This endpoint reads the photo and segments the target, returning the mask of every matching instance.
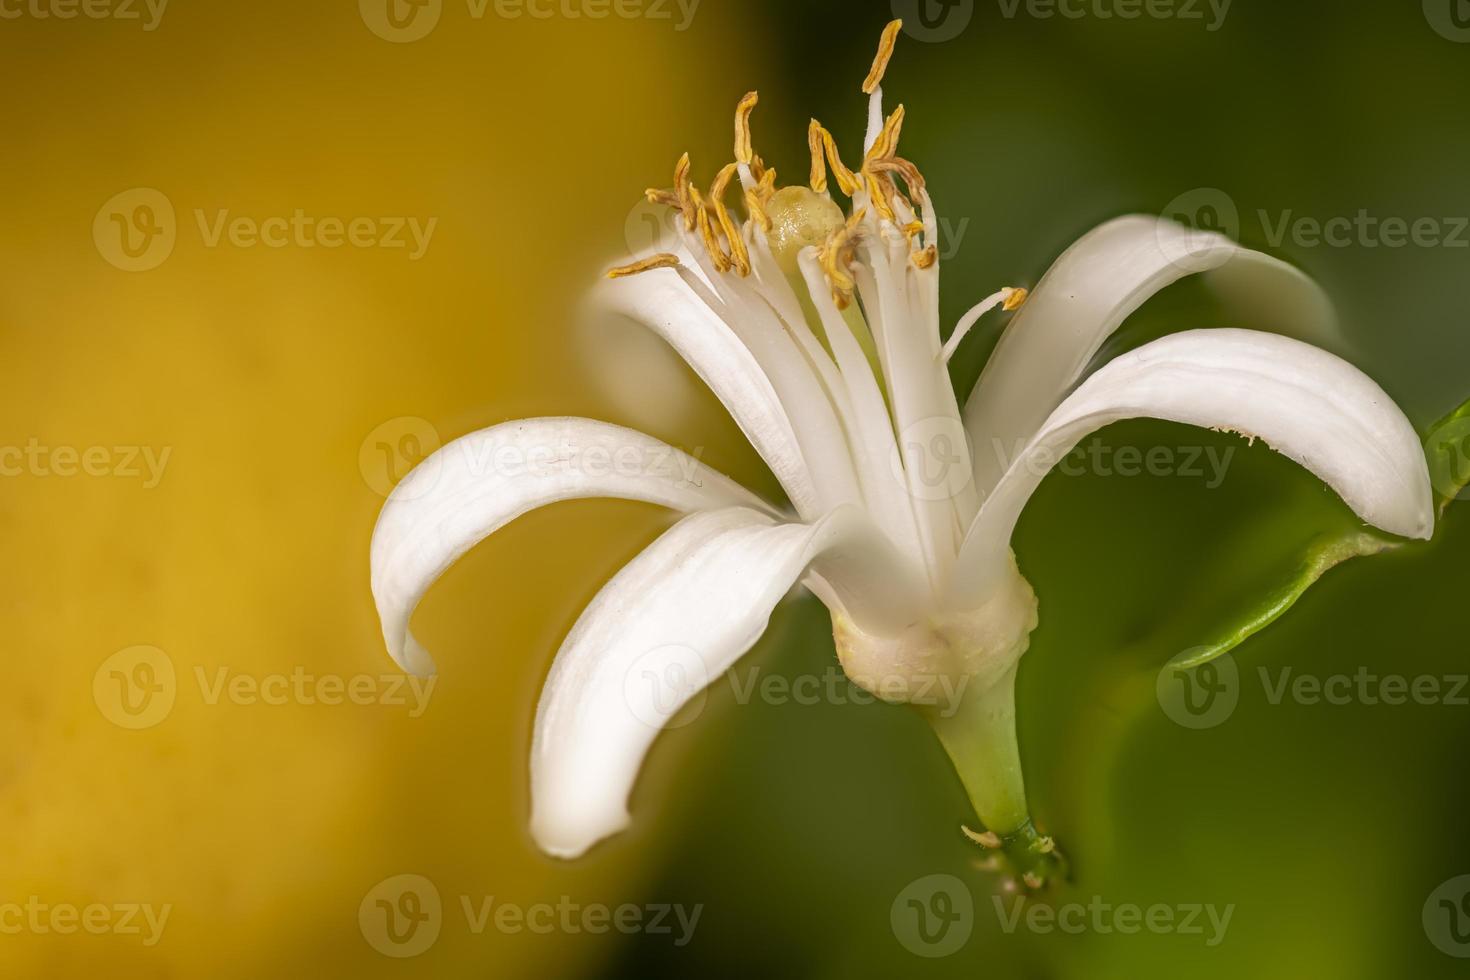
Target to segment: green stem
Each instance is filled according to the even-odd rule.
[[[1065,874],[1065,864],[1050,838],[1039,833],[1031,820],[1026,801],[1016,733],[1014,688],[1016,671],[1014,667],[985,691],[967,691],[958,706],[924,708],[923,712],[950,757],[983,824],[998,840],[992,839],[1017,875],[1032,888]]]

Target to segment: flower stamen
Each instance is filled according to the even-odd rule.
[[[902,26],[902,19],[895,19],[886,25],[881,37],[879,47],[869,72],[862,85],[862,92],[871,96],[881,82],[894,51],[898,32]]]
[[[737,104],[735,119],[735,134],[734,151],[737,162],[749,165],[754,162],[750,117],[759,100],[757,91],[750,91]]]
[[[680,264],[679,258],[671,253],[658,253],[645,259],[626,265],[613,268],[607,271],[606,277],[610,279],[622,278],[659,268],[677,268]]]

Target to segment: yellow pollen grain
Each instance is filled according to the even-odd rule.
[[[736,158],[740,163],[751,164],[754,156],[751,133],[750,118],[759,98],[758,93],[752,90],[746,94],[737,105],[735,117],[735,135],[734,150]]]
[[[902,20],[896,18],[886,26],[882,34],[878,50],[870,70],[862,85],[862,93],[871,95],[881,82],[893,53],[896,43],[898,33],[902,26]]]
[[[677,268],[680,264],[680,260],[676,255],[669,253],[658,253],[648,258],[626,265],[613,268],[606,273],[607,278],[612,279],[621,278],[660,268]]]

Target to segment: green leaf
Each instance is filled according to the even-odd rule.
[[[1211,633],[1177,665],[1186,669],[1214,660],[1271,623],[1293,606],[1326,572],[1349,559],[1396,550],[1410,541],[1370,528],[1354,527],[1320,535],[1299,551],[1288,572],[1276,584],[1229,619],[1229,624]],[[1463,496],[1470,483],[1470,401],[1432,425],[1424,444],[1434,492],[1436,513],[1442,518],[1449,503]],[[1245,549],[1249,553],[1260,554],[1258,546]]]

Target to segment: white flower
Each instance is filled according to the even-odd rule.
[[[1043,872],[1051,844],[1030,825],[1015,745],[1012,690],[1015,670],[1037,620],[1035,598],[1008,546],[1017,517],[1049,466],[1090,433],[1116,420],[1147,416],[1257,436],[1322,478],[1366,522],[1398,536],[1425,538],[1433,528],[1430,483],[1418,438],[1390,397],[1355,367],[1296,338],[1236,329],[1178,332],[1095,367],[1102,344],[1152,293],[1193,272],[1292,321],[1282,325],[1309,336],[1331,333],[1331,315],[1317,288],[1292,268],[1219,237],[1140,215],[1108,222],[1070,247],[1032,292],[1004,289],[974,308],[941,347],[935,210],[918,169],[897,154],[904,108],[884,117],[880,83],[896,34],[889,28],[864,90],[871,95],[865,153],[856,171],[844,167],[832,137],[813,120],[811,186],[779,188],[749,142],[753,92],[737,108],[735,157],[704,195],[690,182],[688,156],[680,160],[673,189],[648,193],[679,212],[683,247],[615,269],[598,299],[643,321],[675,348],[724,404],[785,489],[791,509],[773,506],[691,458],[636,432],[588,419],[546,418],[506,423],[462,438],[437,451],[398,487],[381,514],[371,546],[372,585],[390,654],[408,671],[429,673],[434,664],[409,631],[410,614],[432,583],[468,548],[530,509],[568,498],[603,496],[650,501],[686,515],[608,582],[573,627],[554,660],[538,709],[531,760],[533,836],[548,853],[571,858],[627,824],[627,798],[659,726],[750,648],[791,586],[804,583],[831,611],[838,655],[850,678],[887,700],[916,702],[931,720],[968,788],[992,846],[1005,846],[1020,871]],[[950,385],[945,362],[979,316],[997,306],[1017,310],[962,410]],[[738,220],[724,202],[737,177],[749,218]],[[845,215],[828,193],[828,168],[852,207]],[[629,682],[633,674],[684,678],[672,687]]]

